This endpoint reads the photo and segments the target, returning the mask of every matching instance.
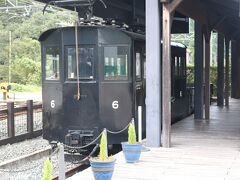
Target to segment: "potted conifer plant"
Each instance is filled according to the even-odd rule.
[[[138,162],[141,154],[142,148],[142,144],[137,142],[136,141],[136,134],[135,130],[134,121],[132,121],[129,126],[128,129],[128,142],[122,142],[122,148],[125,158],[126,162],[131,163],[133,163]]]
[[[115,163],[116,159],[113,157],[112,156],[108,157],[107,148],[107,140],[106,133],[103,132],[101,138],[100,145],[100,149],[99,156],[97,157],[90,158],[90,165],[91,165],[95,180],[111,180],[113,173]]]

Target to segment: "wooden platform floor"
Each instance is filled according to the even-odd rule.
[[[135,164],[128,164],[124,162],[123,156],[122,152],[116,155],[117,160],[112,180],[240,180],[240,101],[231,99],[229,108],[219,108],[215,105],[211,106],[211,118],[209,121],[203,120],[193,120],[193,116],[187,118],[177,123],[172,126],[172,148],[151,148],[151,151],[142,153],[140,162]],[[83,179],[84,180],[93,180],[93,176],[90,167],[88,169],[69,178],[71,180]]]

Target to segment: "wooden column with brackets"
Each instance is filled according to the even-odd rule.
[[[183,0],[160,0],[163,4],[162,31],[163,42],[162,49],[162,135],[161,137],[162,141],[162,146],[168,148],[170,147],[171,143],[171,27],[174,11]]]
[[[203,119],[203,110],[204,98],[203,100],[204,94],[203,84],[204,80],[203,65],[204,64],[203,59],[203,37],[202,26],[199,22],[195,21],[195,38],[194,36],[195,42],[195,50],[194,57],[195,55],[194,65],[195,69],[194,74],[194,118],[197,119]]]
[[[218,33],[218,38],[217,55],[218,55],[217,60],[217,105],[219,106],[223,106],[224,104],[224,36],[222,34]]]
[[[210,119],[210,44],[211,34],[211,30],[209,25],[204,25],[203,29],[205,42],[205,99],[204,104],[205,102],[205,119]]]
[[[207,40],[205,36],[205,119],[210,119],[210,36]]]

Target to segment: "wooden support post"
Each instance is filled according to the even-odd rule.
[[[237,64],[236,66],[237,58],[237,52],[236,41],[231,41],[231,96],[232,98],[236,98],[236,91],[237,87],[236,85],[237,83],[236,84],[237,79],[236,74],[237,76]],[[225,103],[226,101],[226,83],[225,84]],[[226,77],[225,76],[225,80],[226,82]],[[226,70],[226,66],[225,69]],[[226,73],[226,71],[224,72]]]
[[[33,100],[28,100],[27,103],[27,129],[28,133],[31,133],[29,134],[33,133]]]
[[[225,56],[226,62],[226,66],[225,79],[226,77],[225,82],[225,104],[228,108],[229,104],[229,39],[227,38],[225,38],[225,46],[226,52]]]
[[[170,44],[171,38],[171,13],[166,4],[163,4],[163,36],[162,34],[163,40],[163,47],[162,54],[163,52],[162,59],[162,72],[163,70],[162,77],[162,121],[163,119],[162,127],[163,125],[162,132],[162,146],[165,147],[170,147],[171,139],[170,133],[171,133],[171,82],[171,48]]]
[[[210,117],[210,35],[205,34],[205,119],[209,119]]]
[[[224,37],[223,35],[218,33],[218,39],[217,56],[218,54],[217,61],[217,105],[219,106],[223,106],[224,104]]]
[[[161,122],[162,124],[161,109],[161,64],[160,60],[161,58],[160,54],[161,50],[160,45],[161,41],[160,34],[160,29],[161,25],[160,20],[160,5],[159,0],[152,0],[150,1],[146,1],[146,60],[146,117],[146,132],[147,146],[152,147],[160,147],[161,143]]]
[[[169,148],[171,144],[171,25],[174,11],[180,4],[183,0],[174,0],[170,2],[172,3],[163,3],[162,8],[163,8],[162,23],[163,23],[162,28],[163,45],[162,46],[162,146],[165,147]]]
[[[194,74],[195,72],[194,79],[194,118],[197,119],[203,119],[203,93],[204,95],[203,86],[203,35],[202,28],[201,24],[195,21],[195,59],[194,64],[195,69]]]
[[[7,103],[8,113],[8,119],[7,123],[8,131],[8,137],[11,138],[15,136],[14,116],[14,102],[9,102]]]
[[[234,44],[235,48],[234,46],[235,51],[234,58],[232,64],[232,79],[233,77],[232,86],[232,97],[238,99],[240,99],[240,70],[239,72],[240,68],[240,45],[238,41],[237,40]],[[226,101],[227,103],[227,98]],[[227,90],[227,87],[226,88]],[[226,95],[227,97],[227,94]]]

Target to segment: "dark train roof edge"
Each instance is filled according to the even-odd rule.
[[[145,35],[133,32],[132,32],[118,28],[113,27],[109,26],[79,26],[77,27],[84,28],[90,28],[103,29],[108,28],[106,29],[111,29],[113,30],[122,32],[135,39],[138,39],[145,40]],[[75,27],[73,26],[69,26],[65,27],[53,28],[46,31],[41,34],[38,40],[40,41],[44,41],[49,35],[58,30],[66,29],[70,29]]]
[[[81,28],[88,28],[105,29],[103,28],[111,29],[117,31],[122,32],[126,34],[134,39],[145,40],[145,35],[138,33],[130,31],[124,30],[122,29],[109,26],[78,26]],[[38,40],[40,41],[40,42],[45,40],[49,35],[56,31],[64,29],[70,29],[75,27],[73,26],[66,26],[68,27],[63,27],[53,28],[46,31],[41,34]],[[187,48],[186,45],[183,44],[178,42],[171,42],[171,45],[175,47]],[[162,44],[162,41],[161,42]]]

